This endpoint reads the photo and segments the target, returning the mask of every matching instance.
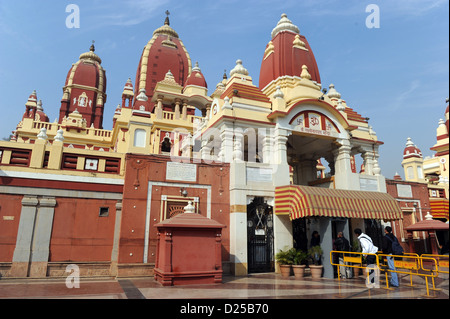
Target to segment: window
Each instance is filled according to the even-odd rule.
[[[413,168],[414,167],[411,166],[407,167],[407,173],[408,179],[414,179],[414,173]]]
[[[29,166],[29,162],[31,158],[31,150],[18,150],[15,149],[11,150],[11,154],[10,163],[8,163],[12,165],[23,166]]]
[[[62,169],[76,169],[77,167],[78,156],[76,155],[68,154],[64,154],[63,157],[62,164],[61,162]]]
[[[146,139],[146,131],[142,129],[136,129],[134,135],[134,144],[132,144],[136,147],[145,147]]]
[[[172,144],[170,136],[171,135],[167,132],[166,132],[162,142],[161,143],[161,152],[171,152]]]
[[[99,217],[108,217],[109,215],[109,207],[100,207],[99,212]]]
[[[164,152],[170,152],[171,150],[171,144],[169,139],[168,138],[164,138],[164,139],[161,146],[161,151]]]
[[[417,168],[418,178],[422,179],[424,177],[423,175],[423,171],[421,166],[418,166]]]
[[[105,164],[105,172],[108,173],[119,173],[120,171],[120,159],[106,159]]]

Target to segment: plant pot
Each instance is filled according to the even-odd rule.
[[[320,279],[322,277],[323,265],[310,265],[309,268],[310,266],[311,275],[312,279]]]
[[[288,278],[290,275],[291,265],[280,265],[280,270],[282,277]]]
[[[292,265],[293,269],[294,275],[296,279],[302,279],[304,277],[304,273],[305,271],[306,265]]]

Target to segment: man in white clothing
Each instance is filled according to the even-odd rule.
[[[362,250],[363,255],[364,254],[376,254],[378,250],[377,246],[373,245],[372,239],[367,235],[363,233],[362,233],[361,229],[357,228],[353,231],[358,237]],[[369,278],[370,282],[368,284],[376,285],[375,284],[375,276],[373,275],[374,269],[377,269],[376,262],[376,256],[374,255],[365,255],[367,263],[369,270]]]

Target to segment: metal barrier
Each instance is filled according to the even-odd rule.
[[[363,256],[372,255],[376,257],[378,255],[376,254],[364,254],[359,252],[337,251],[330,251],[330,261],[331,265],[341,267],[345,267],[363,269],[367,269],[367,266],[363,266],[362,261]],[[340,254],[337,256],[342,257],[342,259],[344,264],[337,264],[333,262],[333,253]],[[377,267],[378,271],[380,268],[379,261],[377,257],[376,259]],[[340,270],[338,267],[338,278],[340,281]],[[369,277],[369,273],[367,271],[366,273],[367,277]]]
[[[435,271],[438,273],[449,274],[449,269],[448,271],[449,265],[449,256],[447,255],[440,255],[426,254],[422,254],[421,257],[428,258],[432,258],[436,260],[437,262],[437,268]],[[437,291],[442,290],[435,287],[435,285],[434,276],[432,279],[433,288],[430,289]],[[442,268],[447,268],[447,271],[442,270]]]
[[[438,276],[439,270],[439,266],[437,260],[432,257],[422,255],[412,254],[407,253],[403,255],[377,254],[364,254],[360,252],[336,251],[330,251],[330,262],[332,266],[367,269],[367,266],[362,266],[362,256],[373,255],[377,256],[376,261],[376,266],[380,272],[385,272],[386,280],[386,289],[393,289],[389,287],[388,272],[394,273],[410,275],[410,286],[414,287],[412,280],[412,276],[420,276],[425,277],[427,296],[429,296],[429,289],[428,278],[432,278],[433,284],[433,290],[436,290],[434,286],[434,278]],[[382,262],[388,257],[394,257],[394,262],[395,270],[388,267],[387,264],[381,263],[380,266],[380,257]],[[342,257],[343,264],[334,262],[333,254],[338,254],[339,257]],[[431,264],[433,269],[424,268],[424,261],[428,261],[427,265]],[[338,268],[338,279],[340,280],[341,275],[340,268]],[[442,268],[449,263],[446,264],[444,262]],[[369,275],[367,271],[367,278]]]
[[[422,254],[421,257],[427,257],[436,259],[438,267],[437,272],[447,274],[449,274],[449,255],[438,255],[426,254]],[[447,268],[447,271],[442,270],[442,268]]]

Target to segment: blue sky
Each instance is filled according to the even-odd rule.
[[[391,179],[397,170],[404,177],[401,164],[406,138],[410,136],[425,156],[434,154],[428,149],[436,143],[436,129],[440,118],[444,118],[445,100],[449,95],[449,0],[388,0],[384,1],[338,0],[246,0],[184,1],[158,0],[95,0],[91,1],[31,0],[10,1],[0,0],[0,137],[7,137],[21,119],[29,94],[35,89],[51,121],[58,117],[64,82],[72,63],[76,62],[80,54],[87,51],[93,39],[107,76],[107,99],[103,126],[110,130],[115,107],[120,103],[124,84],[129,77],[134,81],[142,49],[151,37],[154,30],[163,24],[166,9],[170,11],[171,26],[177,31],[194,62],[198,61],[208,83],[210,95],[226,69],[228,73],[234,66],[237,59],[241,59],[257,86],[262,57],[271,32],[284,12],[308,39],[316,58],[324,88],[333,83],[349,106],[365,117],[369,117],[374,130],[385,144],[380,147],[380,164],[383,175]],[[66,28],[66,6],[72,3],[80,7],[80,28]],[[367,15],[366,7],[370,4],[377,4],[380,10],[380,28],[366,28]]]

